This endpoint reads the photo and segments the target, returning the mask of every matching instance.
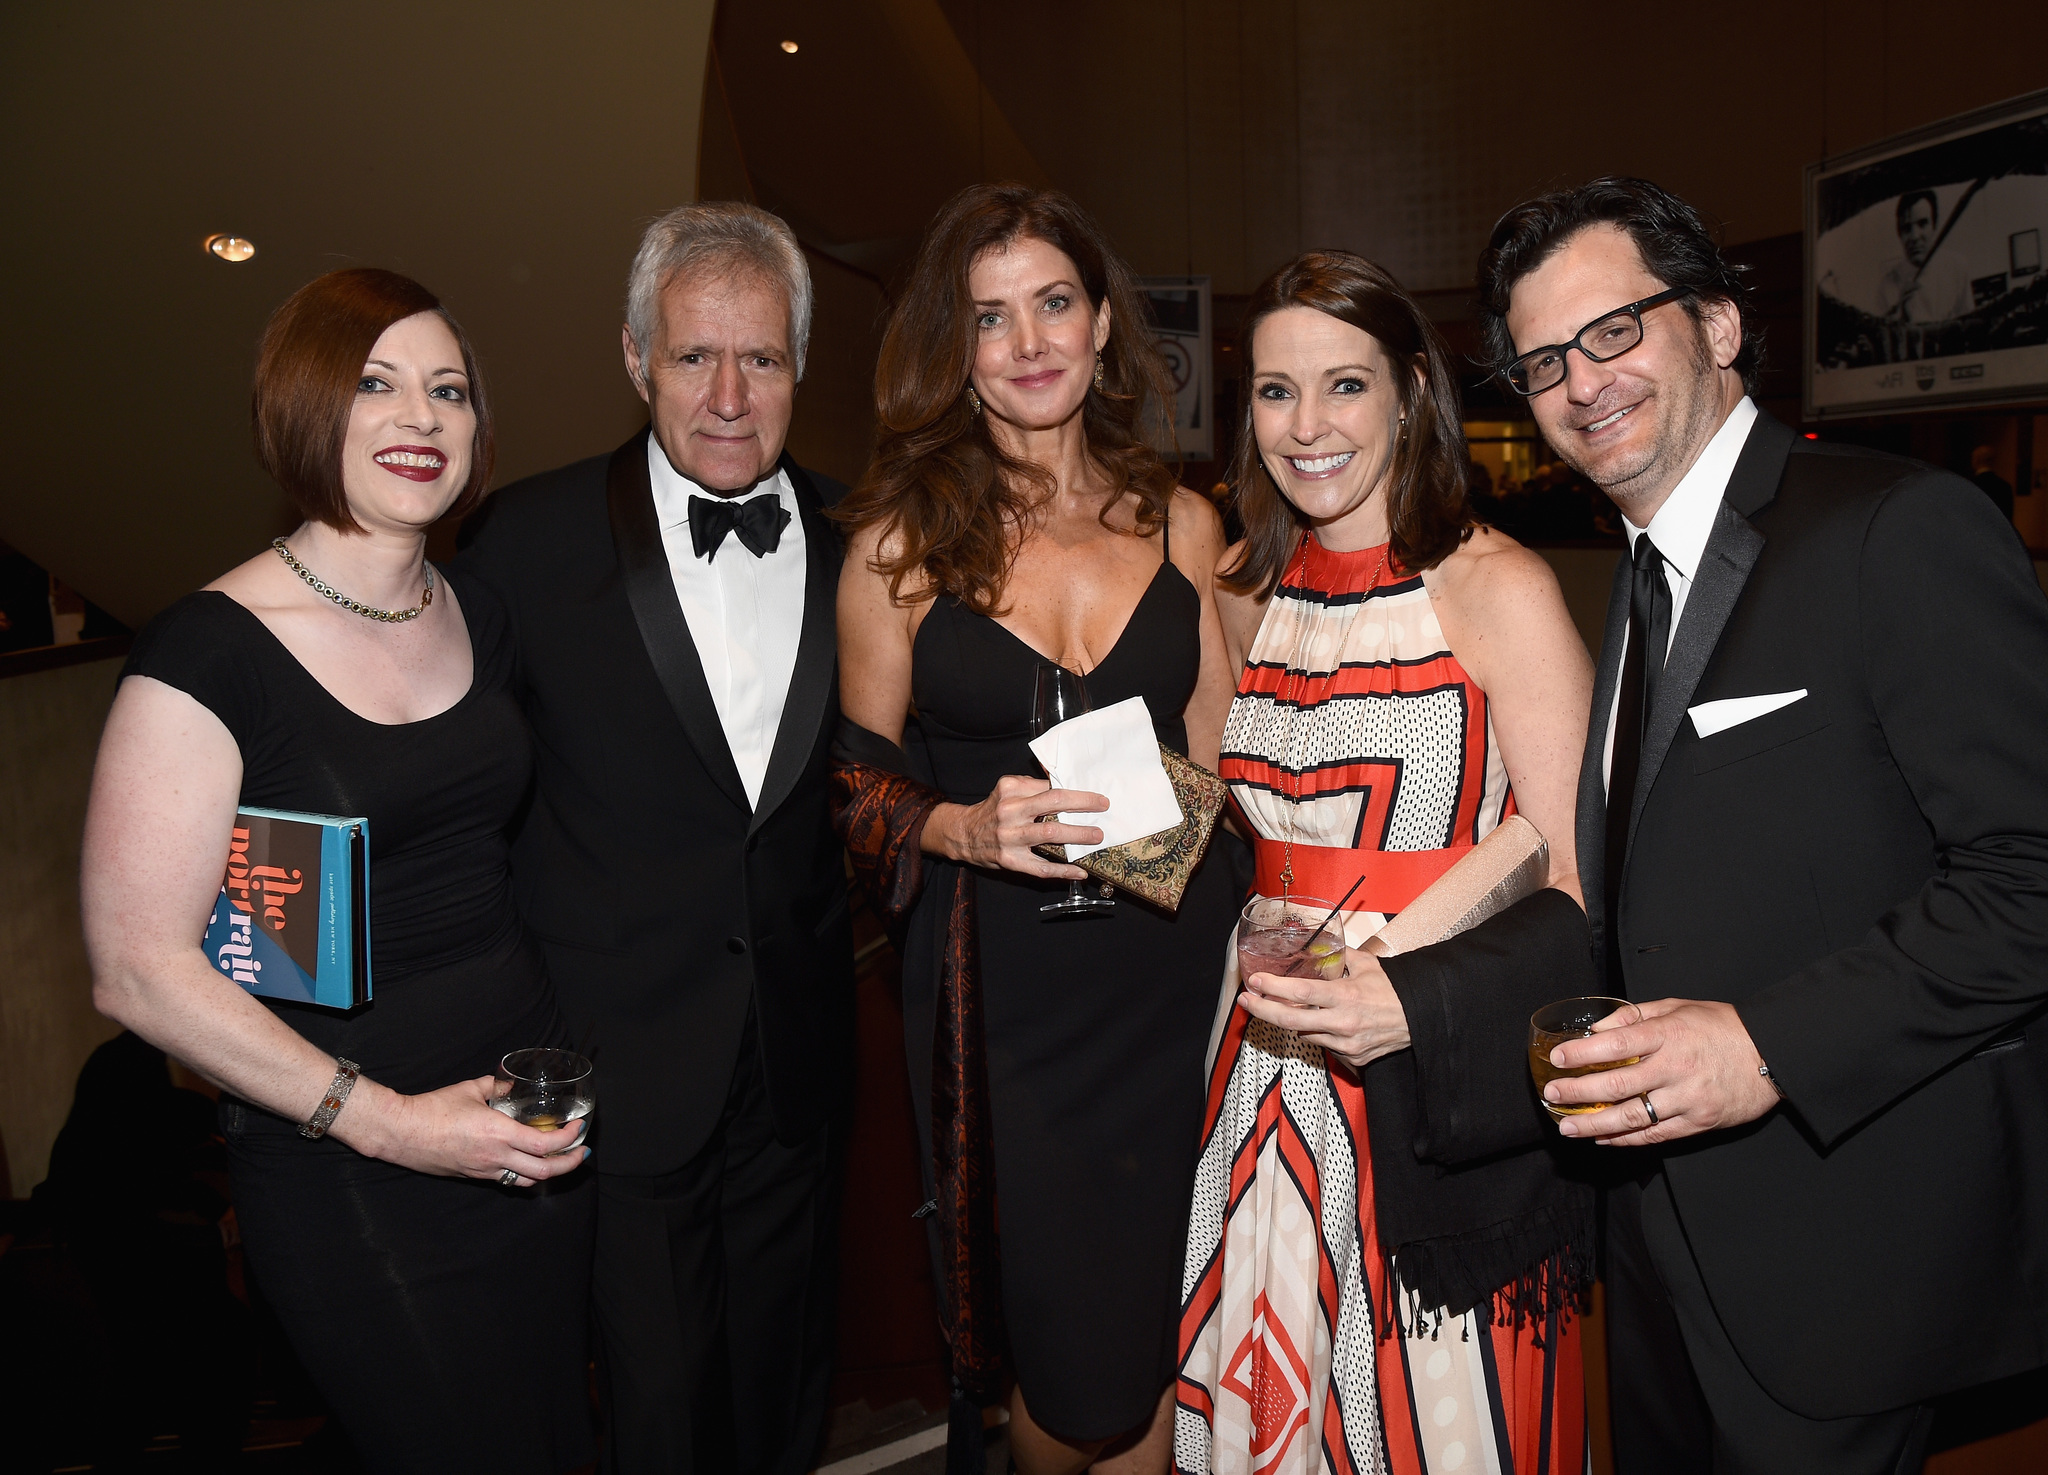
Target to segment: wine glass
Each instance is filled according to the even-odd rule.
[[[1037,667],[1030,732],[1034,738],[1063,722],[1092,710],[1082,676],[1057,662],[1040,662]],[[1083,894],[1081,882],[1070,882],[1066,898],[1040,906],[1040,914],[1056,919],[1112,912],[1117,904],[1107,896],[1090,897]]]
[[[1552,1080],[1603,1072],[1638,1063],[1639,1057],[1564,1069],[1551,1063],[1550,1052],[1567,1040],[1592,1036],[1596,1024],[1617,1012],[1625,1012],[1624,1024],[1641,1023],[1641,1010],[1627,1001],[1612,997],[1588,996],[1555,1001],[1531,1015],[1528,1050],[1529,1065],[1539,1096]],[[1554,1120],[1605,1109],[1611,1102],[1564,1105],[1542,1102]]]
[[[521,1123],[549,1132],[577,1126],[571,1141],[548,1155],[569,1151],[581,1143],[588,1129],[579,1125],[593,1113],[595,1104],[594,1069],[591,1060],[573,1051],[550,1048],[529,1048],[506,1053],[496,1070],[491,1107]]]

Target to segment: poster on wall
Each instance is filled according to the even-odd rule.
[[[1165,360],[1175,393],[1172,435],[1167,437],[1161,425],[1155,443],[1163,454],[1185,461],[1210,460],[1214,454],[1210,276],[1139,277],[1139,287],[1151,311],[1154,340]]]
[[[1814,419],[2048,399],[2048,276],[2043,263],[2044,237],[2048,237],[2048,90],[1936,124],[1806,169],[1805,414]]]

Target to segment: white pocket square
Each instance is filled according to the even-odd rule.
[[[1807,688],[1794,691],[1724,699],[1693,706],[1687,710],[1699,737],[1705,738],[1785,707],[1807,696]]]

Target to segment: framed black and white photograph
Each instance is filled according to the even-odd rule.
[[[1175,400],[1171,432],[1162,424],[1157,429],[1157,447],[1175,460],[1206,460],[1214,454],[1213,395],[1211,384],[1211,299],[1210,276],[1141,277],[1138,284],[1150,310],[1155,342],[1165,361],[1173,385]]]
[[[1804,408],[1808,418],[1830,418],[1959,405],[2019,403],[2048,397],[2048,272],[2043,271],[2043,242],[2048,233],[2048,91],[2041,91],[1930,126],[1807,168],[1805,193],[1806,242]]]

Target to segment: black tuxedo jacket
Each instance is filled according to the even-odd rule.
[[[822,510],[846,490],[783,459],[802,515],[809,569],[798,655],[758,806],[750,809],[673,583],[657,525],[643,431],[617,450],[498,490],[467,528],[458,565],[489,583],[512,613],[521,697],[537,738],[537,786],[513,845],[513,883],[526,925],[541,943],[563,1010],[598,1065],[599,1114],[595,1161],[602,1172],[651,1176],[676,1169],[706,1144],[723,1110],[750,1001],[778,1136],[795,1141],[836,1112],[851,1069],[852,965],[843,854],[827,815],[827,750],[837,719],[835,596],[843,545]],[[730,538],[721,555],[747,556]]]
[[[2048,603],[2011,528],[1972,484],[1913,462],[1805,440],[1760,415],[1738,460],[1676,631],[1645,737],[1617,917],[1602,916],[1605,815],[1602,755],[1629,604],[1629,559],[1622,558],[1611,598],[1578,805],[1578,850],[1598,960],[1606,926],[1618,927],[1627,997],[1732,1001],[1788,1099],[1760,1121],[1662,1149],[1673,1198],[1716,1310],[1753,1376],[1778,1400],[1809,1418],[1869,1413],[2047,1363],[2048,1359],[2048,792]],[[1701,702],[1805,689],[1805,698],[1702,739],[1686,711]]]

